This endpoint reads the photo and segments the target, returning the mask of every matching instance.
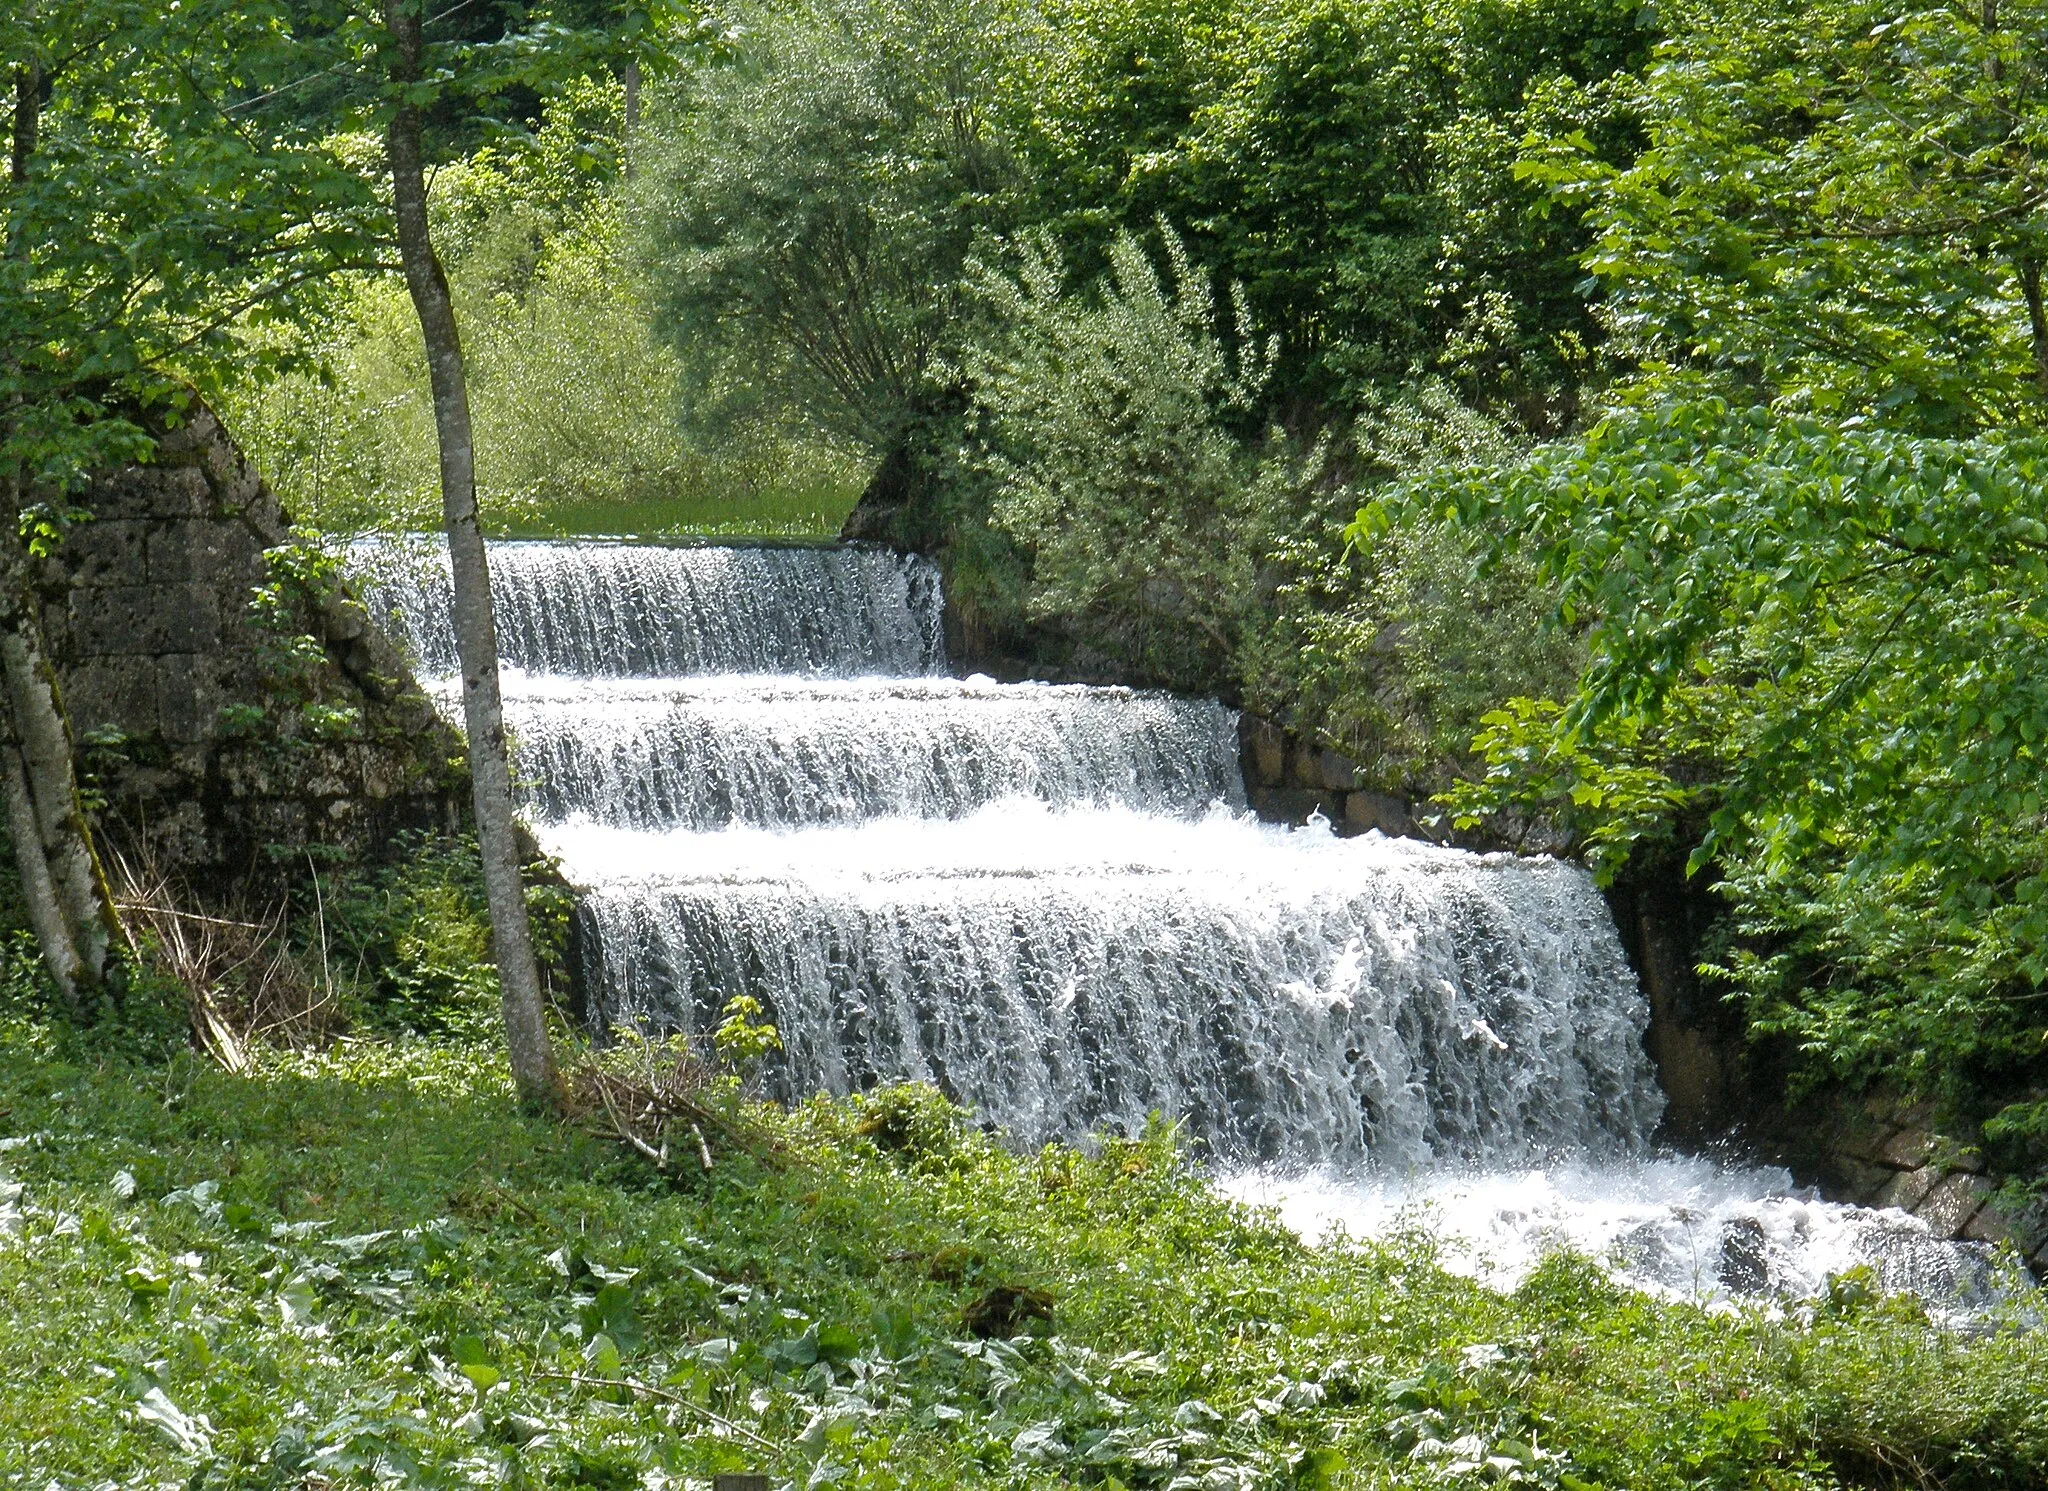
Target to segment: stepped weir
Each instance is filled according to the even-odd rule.
[[[530,823],[579,891],[590,1012],[603,1025],[705,1034],[733,995],[757,997],[783,1035],[765,1084],[784,1099],[930,1081],[1021,1145],[1138,1129],[1153,1112],[1173,1117],[1248,1194],[1310,1206],[1313,1226],[1381,1215],[1416,1177],[1460,1175],[1482,1209],[1503,1204],[1472,1175],[1616,1175],[1641,1212],[1598,1212],[1642,1254],[1631,1276],[1673,1290],[1689,1256],[1695,1292],[1733,1291],[1719,1231],[1702,1256],[1688,1206],[1738,1242],[1757,1287],[1796,1292],[1829,1259],[1871,1256],[1903,1287],[1953,1287],[1977,1256],[1852,1209],[1786,1195],[1783,1173],[1673,1168],[1649,1154],[1663,1102],[1641,1040],[1649,1016],[1604,903],[1584,871],[1567,863],[1256,823],[1244,810],[1234,713],[1213,702],[1119,688],[1007,683],[948,676],[938,574],[921,558],[860,547],[696,547],[595,543],[500,543],[491,549],[507,712]],[[445,551],[432,544],[362,541],[347,558],[374,613],[457,714]],[[1569,1237],[1575,1202],[1510,1206]]]

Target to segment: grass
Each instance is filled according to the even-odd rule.
[[[1440,1271],[1420,1240],[1315,1250],[1208,1190],[1166,1130],[1098,1150],[1009,1154],[919,1089],[783,1113],[722,1099],[753,1145],[720,1141],[709,1174],[692,1159],[667,1175],[605,1138],[516,1114],[500,1059],[477,1036],[359,1038],[233,1076],[181,1051],[156,1060],[48,1022],[19,1001],[0,1034],[0,1197],[0,1485],[677,1487],[719,1470],[758,1469],[805,1487],[1067,1486],[1206,1488],[1506,1483],[1582,1487],[2037,1486],[2048,1473],[2048,1340],[2012,1323],[1963,1340],[1846,1280],[1827,1301],[1785,1318],[1664,1304],[1614,1288],[1587,1261],[1559,1256],[1505,1297]],[[1004,1341],[970,1334],[993,1310],[1024,1333]]]
[[[827,538],[836,536],[860,494],[858,485],[823,481],[806,485],[778,485],[740,496],[719,496],[693,492],[657,498],[552,502],[501,526],[502,536],[513,538],[556,538],[584,536],[751,538]]]

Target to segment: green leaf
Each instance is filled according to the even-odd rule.
[[[465,1335],[455,1338],[450,1344],[450,1357],[457,1367],[475,1386],[481,1392],[487,1390],[502,1380],[503,1373],[489,1362],[485,1343],[479,1336]]]
[[[630,1353],[638,1349],[644,1338],[635,1312],[633,1291],[627,1284],[613,1282],[604,1284],[578,1314],[586,1333],[593,1335],[601,1333],[609,1338],[621,1352]]]

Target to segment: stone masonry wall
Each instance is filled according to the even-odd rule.
[[[373,856],[401,829],[450,826],[465,795],[460,741],[436,715],[395,648],[369,625],[361,607],[317,569],[275,585],[276,603],[262,620],[252,602],[279,578],[265,554],[290,542],[289,523],[277,500],[207,408],[195,405],[181,425],[152,429],[160,444],[154,462],[97,473],[78,501],[94,516],[74,526],[41,577],[46,633],[103,830],[117,853],[137,854],[195,884],[222,886],[304,863],[309,848]]]
[[[1249,804],[1261,820],[1300,825],[1319,812],[1341,836],[1376,829],[1391,837],[1431,837],[1405,800],[1366,788],[1356,765],[1348,758],[1247,712],[1240,716],[1240,762]]]

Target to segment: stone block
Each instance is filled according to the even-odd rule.
[[[158,519],[201,517],[211,510],[211,491],[204,472],[190,465],[129,466],[94,479],[86,503],[102,520],[127,518]]]
[[[1830,1145],[1835,1152],[1863,1161],[1883,1163],[1881,1158],[1885,1145],[1893,1135],[1888,1127],[1867,1120],[1859,1116],[1851,1116]]]
[[[218,646],[221,635],[217,596],[208,588],[195,585],[164,586],[136,585],[115,587],[82,588],[74,592],[71,605],[72,647],[78,658],[97,656],[152,655],[207,652]]]
[[[1249,786],[1278,787],[1283,783],[1285,771],[1285,739],[1282,731],[1270,722],[1248,716],[1244,740],[1243,763]]]
[[[1878,1194],[1872,1204],[1882,1207],[1895,1207],[1909,1211],[1915,1210],[1933,1189],[1942,1176],[1936,1167],[1926,1166],[1912,1171],[1897,1172]]]
[[[232,521],[206,520],[163,525],[151,533],[148,551],[148,577],[151,583],[166,585],[203,584],[213,587],[224,596],[239,596],[264,579],[259,546],[244,524]]]
[[[1324,790],[1321,749],[1297,740],[1289,749],[1287,761],[1287,782],[1290,786],[1316,791]]]
[[[1356,764],[1338,752],[1326,750],[1321,753],[1320,764],[1321,785],[1329,790],[1337,792],[1349,792],[1358,788],[1359,782]]]
[[[328,597],[322,606],[320,616],[324,640],[332,646],[354,642],[364,637],[369,628],[367,613],[361,602],[337,592]]]
[[[1876,1156],[1879,1162],[1896,1169],[1915,1170],[1926,1164],[1934,1150],[1934,1135],[1923,1129],[1906,1129],[1895,1134],[1880,1147]]]
[[[1837,1153],[1824,1158],[1822,1178],[1829,1192],[1868,1205],[1893,1179],[1896,1172],[1875,1164],[1844,1154]]]
[[[1251,788],[1246,795],[1253,810],[1261,820],[1299,825],[1306,823],[1313,814],[1319,813],[1334,822],[1338,815],[1338,804],[1331,795],[1314,789],[1283,788]]]
[[[1961,1236],[1966,1240],[1996,1245],[2015,1241],[2014,1234],[2004,1217],[1993,1206],[1985,1205],[1976,1213],[1962,1229]]]
[[[1938,1182],[1914,1211],[1939,1236],[1952,1238],[1958,1236],[1976,1215],[1990,1193],[1991,1187],[1982,1177],[1953,1172]]]
[[[146,582],[146,545],[153,525],[145,519],[100,519],[77,526],[64,542],[60,555],[74,584],[98,587],[138,585]]]
[[[172,654],[156,659],[160,727],[166,740],[175,744],[196,744],[213,740],[220,729],[220,711],[230,700],[220,678],[221,659],[214,655]]]
[[[298,791],[307,798],[322,801],[346,797],[350,794],[353,783],[348,769],[349,753],[342,751],[320,751],[303,764],[296,785]]]
[[[152,735],[160,728],[154,664],[148,658],[92,658],[66,669],[63,677],[64,701],[75,735],[111,727],[130,737]]]
[[[1383,794],[1358,791],[1349,794],[1345,800],[1345,819],[1349,825],[1361,832],[1375,829],[1390,837],[1417,837],[1415,824],[1406,804],[1399,799]]]
[[[1935,1119],[1935,1104],[1931,1101],[1923,1100],[1899,1110],[1893,1121],[1903,1128],[1932,1130]]]
[[[2048,1250],[2048,1201],[2037,1197],[2015,1207],[2003,1204],[1998,1200],[1989,1201],[1970,1225],[2001,1228],[2021,1255],[2030,1255],[2038,1251]]]

